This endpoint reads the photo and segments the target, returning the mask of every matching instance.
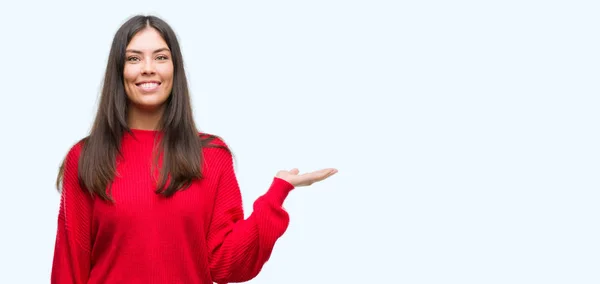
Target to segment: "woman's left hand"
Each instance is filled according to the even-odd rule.
[[[316,182],[324,180],[338,172],[337,169],[332,168],[328,168],[308,173],[300,174],[298,169],[295,168],[289,171],[282,170],[277,173],[276,177],[283,179],[291,184],[295,187],[309,186]]]

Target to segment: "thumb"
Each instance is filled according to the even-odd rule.
[[[294,175],[298,175],[299,171],[297,168],[292,168],[294,169],[290,170],[290,173]]]

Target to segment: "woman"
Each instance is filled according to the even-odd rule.
[[[286,230],[290,218],[282,205],[289,192],[296,187],[311,185],[336,173],[336,169],[327,169],[300,175],[297,169],[277,173],[266,193],[254,202],[252,214],[244,220],[241,196],[233,167],[232,156],[224,142],[218,136],[198,132],[193,119],[181,51],[173,30],[160,18],[149,16],[136,16],[125,22],[116,33],[110,51],[99,108],[90,134],[70,149],[60,170],[57,183],[62,190],[51,282],[63,284],[160,283],[181,284],[242,282],[254,278],[269,258],[276,241]]]

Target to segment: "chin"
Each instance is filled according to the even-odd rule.
[[[132,101],[132,104],[137,108],[145,110],[157,110],[164,106],[167,100],[167,97],[159,97],[155,98],[144,98]]]

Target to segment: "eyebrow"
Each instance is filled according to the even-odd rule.
[[[160,48],[154,51],[153,53],[157,53],[165,51],[169,51],[170,53],[170,50],[166,47],[162,47],[164,48]],[[127,49],[126,52],[128,52],[140,54],[142,53],[141,51],[133,49]]]

